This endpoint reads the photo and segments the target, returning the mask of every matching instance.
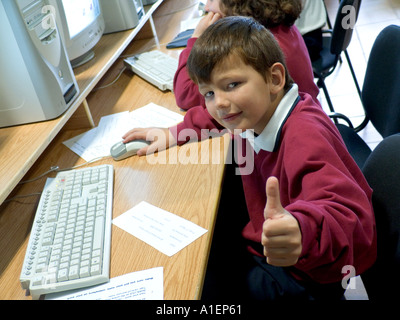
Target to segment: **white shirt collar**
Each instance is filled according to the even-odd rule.
[[[266,151],[273,152],[275,148],[277,140],[282,127],[298,98],[299,97],[297,84],[293,84],[292,88],[286,93],[280,102],[270,120],[260,135],[256,136],[254,134],[254,130],[247,130],[239,135],[243,138],[248,139],[254,150],[258,154],[261,149]]]

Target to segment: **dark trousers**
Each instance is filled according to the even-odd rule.
[[[203,289],[202,300],[244,301],[267,300],[338,300],[343,298],[344,290],[340,283],[321,285],[314,283],[303,283],[298,281],[289,273],[287,268],[275,267],[267,264],[265,257],[252,256],[247,249],[247,244],[241,236],[241,231],[248,220],[248,216],[240,176],[234,175],[234,165],[227,165],[226,174],[222,190],[218,215]]]

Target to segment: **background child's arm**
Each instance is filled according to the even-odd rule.
[[[179,60],[178,68],[175,74],[174,81],[174,92],[176,100],[177,105],[182,109],[187,110],[195,106],[201,105],[205,107],[204,99],[199,92],[198,87],[190,78],[186,70],[186,64],[192,48],[197,39],[197,37],[203,33],[206,28],[217,20],[222,17],[218,14],[210,13],[202,19],[199,23],[192,36],[188,41],[187,46],[180,55]]]

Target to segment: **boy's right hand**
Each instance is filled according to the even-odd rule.
[[[127,132],[122,138],[124,143],[126,143],[135,140],[145,140],[151,142],[149,145],[137,151],[137,155],[142,156],[164,150],[177,144],[176,140],[168,128],[136,128]]]
[[[209,12],[204,18],[202,18],[195,29],[195,30],[192,36],[193,38],[197,38],[201,36],[206,29],[211,25],[223,17],[218,13]]]
[[[263,227],[261,242],[264,248],[264,254],[267,258],[267,263],[275,266],[286,267],[296,265],[302,251],[302,236],[299,224],[296,218],[282,206],[280,197],[279,186],[279,180],[275,177],[271,177],[267,179],[266,188],[266,192],[267,200],[264,212],[265,221]]]

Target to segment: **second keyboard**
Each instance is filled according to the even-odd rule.
[[[161,90],[164,91],[168,90],[173,91],[173,81],[175,73],[178,67],[178,60],[158,50],[154,50],[133,56],[125,59],[125,64],[135,73]]]

